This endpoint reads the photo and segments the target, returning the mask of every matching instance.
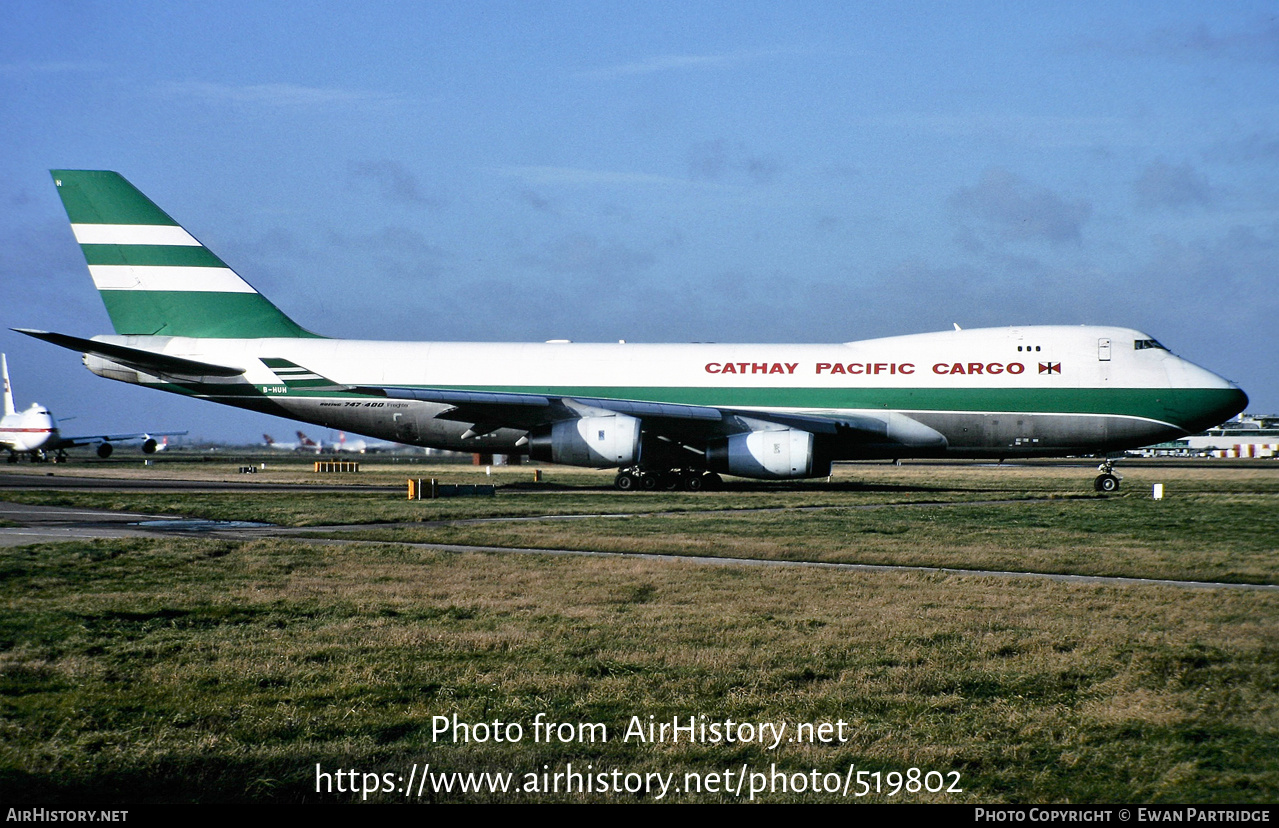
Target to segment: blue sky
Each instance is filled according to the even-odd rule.
[[[299,322],[326,335],[415,340],[843,341],[948,328],[1032,324],[1117,324],[1143,329],[1178,353],[1242,384],[1256,413],[1279,412],[1279,7],[1272,3],[412,3],[112,3],[9,0],[0,6],[0,282],[3,327],[34,327],[87,336],[110,330],[46,170],[53,168],[117,169]],[[39,399],[74,433],[141,428],[190,428],[192,436],[244,442],[296,428],[272,418],[181,399],[93,377],[69,353],[4,330],[0,335],[21,406]]]

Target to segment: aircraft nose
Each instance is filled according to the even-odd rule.
[[[1217,425],[1244,411],[1248,403],[1248,396],[1239,386],[1229,380],[1190,362],[1178,359],[1178,364],[1169,371],[1172,394],[1167,406],[1173,422],[1189,434],[1194,434]]]
[[[1212,416],[1216,418],[1214,424],[1225,421],[1246,410],[1249,400],[1247,394],[1234,383],[1230,383],[1230,388],[1222,400],[1222,409],[1216,412]]]

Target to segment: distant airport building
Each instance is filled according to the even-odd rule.
[[[1262,416],[1242,414],[1236,418],[1200,434],[1146,447],[1128,453],[1137,456],[1179,456],[1241,458],[1274,458],[1279,456],[1279,415]]]

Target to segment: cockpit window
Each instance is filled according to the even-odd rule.
[[[1135,350],[1154,349],[1167,350],[1166,347],[1157,341],[1152,339],[1141,339],[1134,341]]]

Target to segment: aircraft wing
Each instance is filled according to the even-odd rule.
[[[502,428],[530,430],[556,422],[584,417],[623,414],[642,419],[650,429],[684,440],[700,441],[727,432],[724,413],[712,407],[639,401],[503,392],[485,392],[395,387],[355,387],[356,392],[398,399],[409,399],[452,405],[450,409],[437,416],[444,419],[472,424],[474,433],[479,434]]]
[[[138,440],[144,442],[153,438],[186,435],[188,431],[179,431],[177,432],[150,432],[119,434],[90,435],[70,437],[60,436],[56,442],[45,447],[50,450],[55,450],[106,443],[127,442]]]
[[[90,340],[63,334],[29,329],[15,328],[11,330],[78,352],[99,356],[152,375],[168,378],[228,377],[239,376],[245,372],[244,368],[215,364],[133,348]]]
[[[410,399],[453,405],[452,409],[438,415],[444,419],[472,423],[488,431],[499,427],[529,429],[561,420],[618,413],[642,419],[648,429],[674,439],[696,442],[735,433],[758,430],[762,424],[796,429],[855,443],[924,446],[945,445],[944,438],[933,429],[898,413],[829,415],[604,398],[418,388],[356,386],[354,392],[398,399]]]
[[[504,392],[484,392],[394,387],[355,387],[355,392],[399,399],[409,399],[453,405],[452,409],[440,415],[444,419],[465,422],[499,422],[507,427],[526,428],[581,416],[592,408],[596,414],[605,412],[618,413],[649,419],[663,419],[689,421],[722,422],[723,416],[718,409],[700,406],[580,397],[572,397]]]

